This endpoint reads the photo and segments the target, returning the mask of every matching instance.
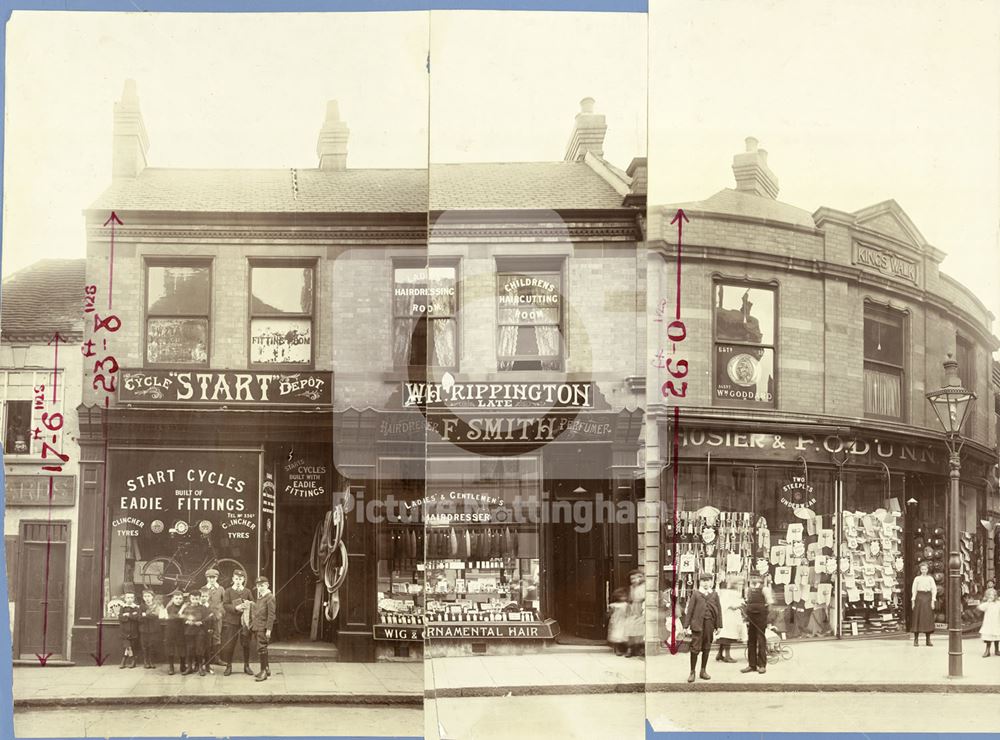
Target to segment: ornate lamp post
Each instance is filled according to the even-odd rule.
[[[962,677],[961,606],[959,535],[960,452],[964,442],[961,434],[971,403],[977,398],[975,393],[962,387],[958,372],[958,364],[949,353],[944,364],[947,384],[939,390],[928,392],[926,395],[944,431],[947,448],[949,453],[950,486],[948,510],[949,532],[949,569],[947,599],[949,643],[949,677]]]

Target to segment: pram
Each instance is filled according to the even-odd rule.
[[[766,646],[766,658],[768,663],[772,664],[776,663],[780,660],[791,660],[793,656],[793,652],[791,647],[783,643],[781,636],[773,626],[769,625],[764,631]],[[749,645],[744,651],[744,659],[749,660]],[[760,629],[751,622],[747,622],[750,629]]]

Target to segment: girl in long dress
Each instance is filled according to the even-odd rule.
[[[1000,657],[1000,602],[998,598],[996,589],[990,588],[985,592],[983,601],[978,606],[978,610],[985,612],[980,632],[981,639],[985,642],[985,651],[983,657],[990,657],[990,645],[992,641],[996,657]]]
[[[731,663],[737,662],[731,655],[731,646],[735,643],[746,642],[746,627],[741,612],[742,600],[742,580],[735,576],[731,576],[721,583],[717,591],[723,611],[723,627],[718,631],[716,639],[719,646],[716,660]]]
[[[934,630],[934,609],[936,604],[937,590],[937,585],[934,579],[929,573],[929,564],[923,561],[919,566],[920,573],[913,580],[911,593],[912,621],[911,630],[914,634],[914,647],[919,645],[918,638],[920,633],[924,633],[926,638],[926,646],[932,646],[930,637]]]

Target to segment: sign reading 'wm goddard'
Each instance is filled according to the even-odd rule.
[[[404,382],[402,386],[404,408],[413,408],[423,406],[430,408],[543,408],[556,407],[586,409],[593,408],[592,382],[572,382],[470,383],[462,382],[440,383]]]
[[[275,405],[315,406],[332,404],[332,373],[311,371],[281,372],[169,370],[136,370],[122,369],[118,389],[118,400],[123,403],[262,406]]]

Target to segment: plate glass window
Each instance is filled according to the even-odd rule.
[[[771,288],[754,287],[738,283],[716,282],[713,287],[715,374],[714,401],[723,405],[760,406],[773,408],[775,404],[776,377],[775,319],[776,291]]]
[[[904,414],[904,334],[905,316],[900,312],[869,305],[865,307],[864,330],[864,400],[866,416],[894,419],[902,419]]]
[[[211,280],[210,267],[205,264],[148,264],[147,273],[146,362],[152,364],[189,365],[208,365],[208,354]]]
[[[559,271],[523,271],[499,272],[497,278],[498,343],[498,368],[502,371],[531,370],[561,370],[563,365],[564,343],[562,328],[562,277]]]
[[[314,270],[312,266],[272,266],[259,264],[251,266],[250,361],[252,365],[311,365],[313,357]]]
[[[428,366],[449,369],[457,367],[457,267],[453,265],[441,266],[398,266],[394,266],[393,292],[393,361],[396,368]]]

